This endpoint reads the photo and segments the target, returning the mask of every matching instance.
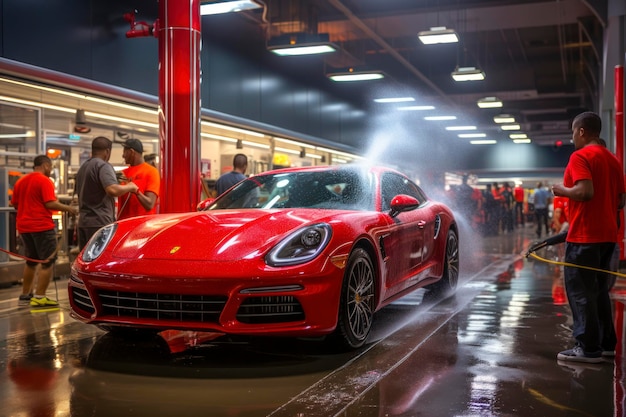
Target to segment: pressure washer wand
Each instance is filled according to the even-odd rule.
[[[567,235],[568,231],[564,231],[560,233],[552,236],[542,241],[535,243],[530,246],[525,254],[526,258],[532,253],[546,246],[550,246],[561,243],[565,242]]]

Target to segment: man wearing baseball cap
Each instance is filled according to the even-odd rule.
[[[159,196],[160,186],[160,176],[157,169],[143,160],[143,146],[141,141],[134,138],[126,140],[123,144],[123,156],[125,163],[130,166],[122,171],[127,180],[134,182],[137,186],[139,190],[135,193],[128,193],[120,197],[118,203],[118,220],[148,214],[155,214],[157,211],[157,201]]]

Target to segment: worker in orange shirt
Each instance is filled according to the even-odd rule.
[[[160,189],[160,176],[158,170],[153,166],[145,162],[143,158],[143,145],[138,139],[132,138],[124,141],[123,159],[130,166],[122,171],[126,179],[133,182],[137,185],[138,189],[137,193],[127,193],[119,197],[118,206],[118,220],[124,219],[137,216],[156,213]]]

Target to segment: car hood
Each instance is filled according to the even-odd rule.
[[[112,248],[112,256],[118,258],[137,259],[200,260],[229,261],[255,258],[264,253],[290,232],[306,224],[326,221],[330,218],[327,210],[302,209],[294,210],[218,210],[184,214],[148,216],[136,221],[119,222],[117,234],[119,238]]]

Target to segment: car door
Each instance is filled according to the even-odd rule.
[[[422,204],[416,209],[400,213],[393,218],[393,223],[382,240],[387,258],[386,265],[387,269],[386,288],[390,296],[414,284],[421,278],[419,274],[422,263],[429,255],[428,251],[432,249],[425,242],[425,237],[434,230],[434,221],[429,215],[428,203],[425,196],[417,186],[406,178],[395,173],[383,173],[381,177],[381,200],[383,212],[389,212],[392,199],[399,194],[405,194],[416,198]]]

